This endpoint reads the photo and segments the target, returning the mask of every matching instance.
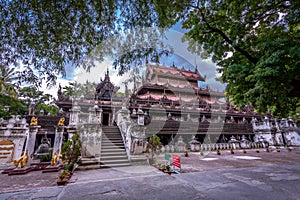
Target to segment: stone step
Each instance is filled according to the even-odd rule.
[[[108,156],[113,156],[126,155],[127,156],[126,152],[123,150],[118,152],[106,151],[107,152],[103,151],[105,152],[101,152],[101,158]]]
[[[121,138],[123,137],[119,134],[109,135],[105,135],[105,134],[101,137],[104,138]]]
[[[105,134],[101,136],[103,137],[101,138],[115,138],[122,139],[122,136],[120,134],[108,135],[110,134],[106,135]]]
[[[101,154],[105,152],[116,152],[114,153],[119,152],[125,152],[125,148],[107,148],[103,149],[102,147],[101,152]]]
[[[101,157],[101,161],[110,160],[114,160],[123,159],[128,161],[127,155],[125,154],[123,155],[109,155],[103,156]]]
[[[125,149],[124,145],[122,146],[110,145],[106,145],[108,146],[102,146],[102,150],[104,150],[105,148],[105,150],[109,149],[113,150],[114,149]]]
[[[103,129],[101,130],[105,133],[119,133],[119,129]]]
[[[101,163],[100,168],[108,168],[117,167],[121,167],[130,166],[130,165],[129,161],[128,163],[123,163],[109,164],[102,164]]]
[[[120,141],[121,142],[117,142],[105,141],[106,142],[102,142],[102,146],[113,145],[122,145],[123,147],[124,143]]]
[[[114,147],[119,148],[124,148],[124,145],[120,143],[105,143],[107,144],[102,144],[102,148]]]
[[[132,161],[138,161],[147,160],[147,157],[143,155],[140,156],[132,155],[130,157]]]
[[[107,160],[102,160],[101,158],[100,164],[109,164],[124,163],[129,163],[129,160],[127,159],[121,159]]]
[[[82,158],[80,161],[80,165],[84,166],[87,165],[99,165],[99,160],[97,159]]]
[[[102,142],[103,143],[114,142],[112,143],[116,142],[119,143],[123,143],[123,140],[118,138],[113,138],[109,139],[105,138],[105,140],[103,137]]]
[[[130,160],[133,165],[148,165],[148,161],[146,156],[144,155],[131,155],[130,158]]]
[[[95,169],[99,169],[100,168],[100,164],[95,164],[97,165],[87,165],[85,166],[81,165],[76,168],[76,170],[86,170]]]
[[[121,136],[121,134],[117,131],[115,132],[103,132],[103,135],[111,136],[114,135]]]
[[[102,129],[106,130],[115,129],[119,130],[120,129],[116,126],[102,126]]]
[[[117,141],[115,140],[123,141],[122,137],[103,137],[102,140],[103,142],[110,141]]]
[[[129,160],[128,159],[123,141],[122,136],[117,126],[106,126],[102,128],[103,132],[102,138],[101,149],[100,167],[116,167],[129,166],[130,164]]]
[[[117,128],[102,128],[103,132],[119,132],[119,129]]]

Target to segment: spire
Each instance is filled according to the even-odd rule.
[[[62,88],[60,82],[59,84],[58,93],[57,91],[58,96],[62,95]]]
[[[107,66],[107,74],[106,72],[104,81],[106,82],[110,82],[109,72],[109,68]]]

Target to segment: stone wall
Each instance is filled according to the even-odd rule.
[[[296,123],[294,123],[292,119],[284,119],[286,118],[278,119],[270,119],[267,117],[263,118],[265,119],[259,119],[253,118],[252,120],[253,130],[255,134],[255,142],[262,140],[269,143],[271,145],[288,145],[299,146],[300,144],[300,130],[297,126]]]
[[[4,120],[0,117],[0,164],[8,163],[13,161],[15,159],[19,158],[22,154],[22,152],[25,147],[25,141],[29,133],[29,130],[27,126],[26,119],[21,119],[17,116],[13,116],[12,118],[8,120]]]

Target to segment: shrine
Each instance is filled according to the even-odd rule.
[[[79,133],[81,149],[80,167],[83,169],[126,166],[136,162],[145,162],[144,152],[147,150],[148,140],[152,135],[156,134],[162,143],[161,152],[209,151],[223,149],[241,149],[263,147],[275,145],[300,145],[300,137],[297,132],[298,128],[292,119],[273,119],[271,115],[263,115],[255,112],[251,105],[238,109],[231,103],[226,101],[224,93],[212,90],[206,82],[206,78],[197,69],[193,70],[180,69],[174,65],[170,67],[146,63],[145,75],[140,82],[134,82],[132,94],[129,95],[127,85],[125,85],[125,96],[119,98],[116,94],[120,88],[111,83],[109,69],[95,86],[94,94],[87,90],[85,95],[78,97],[64,96],[60,85],[57,92],[58,98],[56,103],[60,110],[57,116],[46,116],[42,113],[38,116],[34,116],[31,108],[30,114],[23,119],[15,117],[8,121],[0,120],[0,162],[11,162],[24,156],[24,152],[28,152],[29,164],[35,159],[43,156],[46,152],[56,156],[55,163],[62,148],[63,143],[71,139],[74,134]]]

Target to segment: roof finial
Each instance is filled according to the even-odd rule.
[[[148,63],[148,55],[146,58],[146,66]]]
[[[107,66],[107,75],[109,75],[109,68]]]
[[[173,60],[173,65],[171,66],[175,67],[174,61]]]

